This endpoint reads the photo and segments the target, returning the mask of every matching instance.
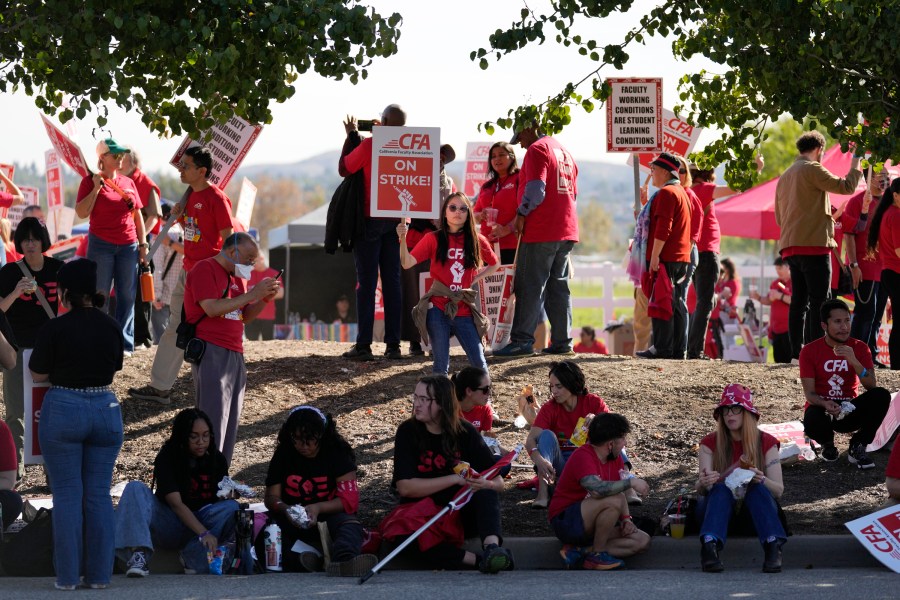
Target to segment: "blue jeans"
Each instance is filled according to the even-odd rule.
[[[519,250],[514,287],[516,296],[516,304],[510,338],[512,345],[533,346],[535,341],[534,332],[540,320],[542,298],[551,329],[551,349],[571,348],[572,304],[568,281],[569,277],[569,265],[568,258],[574,246],[574,241],[522,243]]]
[[[124,245],[111,244],[89,233],[87,258],[97,263],[97,290],[109,297],[111,286],[115,283],[116,304],[114,316],[122,330],[125,341],[125,351],[132,352],[134,348],[134,310],[139,252],[137,242]]]
[[[701,497],[697,510],[703,520],[700,532],[701,539],[707,535],[714,537],[721,545],[725,543],[730,522],[736,501],[732,492],[724,483],[715,484],[705,498]],[[786,534],[778,515],[778,509],[775,499],[764,485],[751,484],[743,501],[750,513],[756,531],[761,544],[765,543],[773,537],[782,541],[786,540]]]
[[[565,451],[561,450],[556,433],[544,429],[538,438],[537,443],[537,448],[540,455],[551,463],[559,478],[567,461],[574,451],[571,449]],[[630,469],[631,465],[630,461],[624,448],[621,453],[624,464]]]
[[[457,317],[451,320],[440,308],[432,307],[427,312],[426,323],[434,359],[433,366],[433,373],[447,375],[449,371],[449,352],[450,336],[454,334],[465,352],[471,365],[487,371],[487,364],[484,356],[482,340],[471,316]]]
[[[188,528],[174,512],[167,503],[157,498],[143,482],[131,480],[125,488],[115,513],[115,546],[117,556],[123,561],[127,561],[133,549],[142,549],[149,562],[155,547],[180,550],[186,568],[192,569],[197,573],[209,573],[206,549],[199,540],[197,534]],[[234,540],[236,520],[235,513],[240,507],[236,500],[223,500],[205,506],[194,512],[194,516],[216,537],[220,545]]]
[[[71,391],[53,387],[47,392],[42,406],[39,439],[52,490],[54,505],[52,513],[55,567],[58,585],[77,585],[82,571],[87,584],[109,584],[113,568],[115,533],[114,513],[110,493],[111,477],[123,439],[122,410],[113,392],[92,393]]]
[[[365,236],[355,242],[353,251],[357,280],[356,294],[357,298],[358,333],[356,343],[360,346],[369,346],[372,342],[373,333],[376,289],[380,271],[385,317],[385,328],[384,341],[388,344],[399,344],[402,303],[399,249],[399,240],[396,233],[397,219],[377,219],[367,218],[365,222]]]

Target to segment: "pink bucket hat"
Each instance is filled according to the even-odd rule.
[[[743,409],[759,418],[760,414],[758,410],[754,405],[751,390],[747,387],[740,384],[733,383],[726,386],[722,394],[721,399],[714,411],[714,417],[717,419],[721,412],[721,408],[734,405],[741,406]]]

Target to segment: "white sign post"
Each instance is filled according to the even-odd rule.
[[[440,128],[377,126],[373,130],[370,212],[372,217],[437,219],[439,215],[440,205],[439,175],[440,171]]]
[[[244,226],[245,230],[249,231],[251,219],[257,193],[257,188],[248,178],[244,177],[242,181],[241,187],[236,210],[235,216],[240,223]]]

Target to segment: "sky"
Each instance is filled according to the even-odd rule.
[[[468,58],[471,51],[487,46],[488,37],[495,29],[508,27],[524,4],[519,0],[458,0],[443,2],[415,0],[362,0],[384,16],[397,11],[403,16],[398,54],[386,59],[377,59],[369,68],[369,78],[355,86],[347,81],[336,82],[308,72],[296,81],[297,94],[284,104],[273,104],[273,122],[265,127],[243,164],[291,163],[341,147],[345,135],[342,121],[348,113],[361,118],[376,118],[387,104],[400,103],[408,113],[408,125],[441,127],[441,143],[451,143],[461,155],[467,142],[509,140],[510,132],[498,131],[492,137],[477,131],[478,123],[505,116],[508,109],[527,102],[538,102],[595,69],[597,64],[550,39],[543,46],[533,45],[503,58],[484,71]],[[7,142],[0,151],[0,162],[36,163],[42,171],[44,151],[51,147],[32,99],[22,93],[0,95],[0,108]],[[687,63],[676,61],[671,52],[671,41],[652,37],[646,46],[635,45],[623,72],[610,67],[600,73],[604,77],[664,77],[664,106],[671,109],[678,102],[678,78],[705,67],[715,71],[715,66],[700,58]],[[134,146],[141,154],[145,171],[165,170],[181,139],[161,139],[144,128],[139,115],[110,106],[109,131],[118,141]],[[624,164],[626,155],[605,153],[605,112],[596,108],[590,115],[575,107],[571,124],[557,137],[578,160],[595,160]],[[601,21],[594,19],[579,31],[584,36],[593,36],[601,44],[615,42],[656,4],[649,0],[637,0],[631,12]],[[97,140],[92,137],[95,114],[77,123],[76,141],[91,164]],[[538,13],[547,13],[548,1],[529,0],[529,6]],[[714,139],[715,133],[705,131],[697,147]]]

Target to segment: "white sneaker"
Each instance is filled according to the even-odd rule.
[[[146,554],[142,551],[134,551],[127,564],[126,576],[131,578],[148,576],[150,573],[147,563]]]
[[[123,357],[126,358],[130,358],[133,356],[133,352],[129,351],[124,351],[123,353]]]

